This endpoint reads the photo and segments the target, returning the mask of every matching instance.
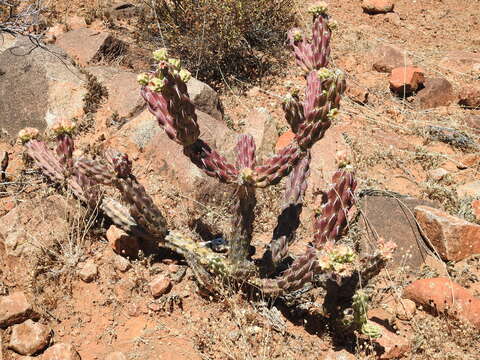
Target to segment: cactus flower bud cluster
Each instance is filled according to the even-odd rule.
[[[29,142],[31,140],[38,138],[39,134],[39,133],[38,129],[34,128],[28,128],[30,127],[26,128],[25,128],[19,131],[18,136],[19,141],[23,144],[25,144]]]

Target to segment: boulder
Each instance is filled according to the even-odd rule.
[[[372,52],[371,56],[373,60],[373,69],[379,72],[389,73],[395,68],[404,67],[412,65],[411,58],[408,56],[406,51],[400,48],[390,45],[383,45],[378,47]]]
[[[140,87],[137,81],[137,74],[114,67],[104,66],[91,66],[86,68],[86,71],[95,76],[97,80],[101,84],[107,89],[108,97],[105,107],[112,113],[116,113],[120,117],[130,117],[137,114],[144,107],[145,103],[140,93]]]
[[[424,82],[425,78],[423,69],[417,67],[409,66],[401,66],[393,69],[390,77],[390,88],[393,92],[402,97],[409,96],[421,86]]]
[[[278,133],[276,128],[276,124],[274,119],[265,108],[257,108],[248,115],[245,121],[244,133],[252,135],[255,141],[256,149],[257,161],[263,159],[267,158],[274,153],[278,137]]]
[[[443,259],[449,261],[458,261],[475,254],[480,254],[480,225],[473,224],[459,218],[450,215],[443,211],[426,206],[417,206],[415,209],[415,217],[418,223],[422,233],[427,240],[438,252]]]
[[[463,106],[463,107],[472,109],[476,109],[480,108],[480,87],[469,86],[464,88],[460,91],[459,98],[459,105]]]
[[[87,93],[85,85],[85,76],[70,64],[70,60],[66,56],[58,47],[49,45],[45,49],[37,46],[27,39],[23,38],[18,38],[13,46],[0,53],[0,107],[2,114],[0,118],[0,127],[7,133],[9,138],[15,138],[19,130],[25,127],[35,127],[41,130],[52,125],[60,119],[78,117],[83,116],[84,97]]]
[[[421,205],[436,206],[432,202],[409,197],[392,197],[381,195],[368,195],[360,199],[359,206],[362,210],[364,217],[360,223],[365,232],[365,236],[362,241],[361,252],[367,254],[373,251],[370,244],[376,244],[373,240],[378,237],[388,240],[393,241],[397,246],[390,264],[394,267],[408,266],[414,269],[419,268],[424,262],[427,256],[425,248],[425,244],[418,229],[413,213],[415,207]]]
[[[449,174],[449,173],[446,169],[442,168],[437,168],[428,171],[428,177],[433,180],[435,181],[439,181]]]
[[[399,359],[404,357],[411,351],[411,347],[407,339],[392,332],[385,327],[379,324],[375,324],[380,328],[381,336],[373,340],[376,346],[380,348],[379,351],[378,359],[382,360],[393,359]]]
[[[22,355],[32,355],[44,349],[49,343],[51,332],[50,328],[42,324],[34,322],[32,320],[28,320],[23,323],[12,326],[12,331],[10,339],[9,348]]]
[[[363,105],[367,104],[368,102],[369,92],[366,88],[359,86],[355,84],[349,84],[349,85],[346,90],[346,95],[353,101],[358,104]]]
[[[456,318],[470,323],[478,329],[480,329],[480,299],[474,297],[471,292],[447,278],[431,278],[429,279],[421,279],[415,281],[404,289],[404,296],[427,309],[431,310],[433,314],[444,313]]]
[[[448,53],[445,57],[441,59],[439,64],[446,69],[455,72],[466,73],[473,72],[477,69],[480,64],[480,54],[478,53],[464,52],[458,51]]]
[[[427,109],[450,105],[455,99],[455,95],[454,93],[452,84],[447,80],[443,78],[426,78],[423,83],[424,89],[419,90],[415,98],[415,102],[420,109]]]
[[[464,120],[467,127],[472,131],[477,134],[480,134],[480,115],[469,115]]]
[[[279,137],[275,146],[275,152],[277,152],[279,151],[290,144],[293,140],[295,138],[295,134],[290,130],[288,130]]]
[[[31,318],[38,318],[38,314],[34,311],[31,305],[23,292],[15,292],[7,296],[0,297],[0,328],[5,328],[15,324],[21,323]]]
[[[376,14],[387,13],[393,11],[394,7],[394,2],[391,0],[363,0],[361,5],[364,12],[368,13],[369,14]]]
[[[80,65],[84,66],[106,60],[106,61],[110,61],[124,54],[127,49],[127,44],[117,39],[108,33],[87,28],[80,28],[62,34],[57,37],[56,45],[62,49],[71,57],[77,61]]]
[[[209,115],[218,120],[223,120],[223,109],[220,102],[217,92],[208,85],[202,82],[197,79],[192,77],[187,83],[187,88],[190,98],[195,105],[197,109]]]
[[[61,343],[57,343],[51,347],[46,350],[42,355],[41,360],[81,360],[81,357],[75,349],[71,344]]]

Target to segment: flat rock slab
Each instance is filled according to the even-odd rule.
[[[6,296],[0,297],[0,328],[5,328],[12,325],[20,323],[30,318],[34,318],[39,317],[34,311],[31,305],[23,292],[16,292]]]
[[[0,126],[10,139],[15,138],[20,130],[25,127],[37,127],[40,131],[52,125],[61,118],[69,119],[83,115],[83,98],[87,91],[85,87],[85,76],[70,64],[70,59],[56,46],[47,46],[47,50],[37,47],[25,38],[18,38],[14,45],[0,53],[0,107],[1,111]]]
[[[391,265],[396,268],[408,265],[413,270],[419,268],[424,262],[427,256],[426,245],[418,229],[414,215],[415,206],[422,205],[436,206],[432,202],[409,197],[398,197],[367,195],[360,200],[359,206],[364,215],[360,220],[360,224],[365,231],[365,236],[362,241],[362,252],[367,253],[372,251],[371,244],[375,244],[374,240],[378,237],[382,238],[386,241],[393,241],[397,246]]]
[[[111,61],[125,53],[127,49],[127,44],[117,39],[107,32],[97,31],[87,28],[81,28],[79,29],[73,30],[60,35],[57,39],[56,45],[63,49],[67,54],[77,61],[80,65],[85,66],[85,65],[99,62],[103,60]]]

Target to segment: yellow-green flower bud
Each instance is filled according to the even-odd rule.
[[[181,69],[179,72],[179,76],[184,83],[188,82],[191,78],[191,74],[188,70],[184,69]]]
[[[322,1],[321,1],[309,8],[309,13],[311,13],[314,17],[322,15],[326,15],[328,10],[328,5],[326,2]]]
[[[328,25],[329,29],[332,31],[337,29],[338,27],[338,22],[335,20],[330,20],[327,25]]]
[[[165,84],[165,80],[163,78],[159,78],[155,77],[150,80],[148,87],[153,91],[157,92],[161,92]]]
[[[26,144],[29,141],[37,138],[39,134],[39,130],[35,128],[31,128],[27,127],[19,131],[18,136],[18,138],[22,144]]]
[[[137,82],[141,85],[148,85],[148,84],[150,80],[150,76],[146,73],[143,73],[137,76]]]
[[[318,74],[319,79],[324,80],[330,79],[334,74],[332,71],[324,67],[325,68],[322,68],[317,71],[317,76]]]
[[[175,69],[179,70],[181,67],[181,61],[180,59],[170,58],[168,59],[168,63],[170,63]]]
[[[156,61],[167,61],[168,57],[168,51],[166,48],[162,48],[153,52],[153,56]]]
[[[69,120],[60,120],[52,126],[52,130],[55,134],[56,135],[68,134],[72,135],[76,127],[76,125],[73,121]]]
[[[332,121],[337,117],[339,113],[338,109],[334,108],[330,110],[327,115],[327,118]]]

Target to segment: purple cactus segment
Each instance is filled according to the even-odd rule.
[[[116,177],[115,175],[108,166],[98,161],[92,160],[80,159],[76,162],[78,170],[86,176],[90,178],[93,182],[102,184],[107,185],[112,185]]]
[[[254,176],[255,186],[260,188],[276,184],[285,176],[289,174],[297,162],[304,154],[295,143],[293,143],[285,147],[273,156],[260,165],[255,167]]]
[[[330,190],[327,192],[326,201],[322,208],[320,213],[316,217],[314,225],[315,232],[314,239],[315,246],[319,248],[323,247],[327,242],[334,242],[342,235],[347,225],[347,218],[348,212],[355,202],[354,194],[357,184],[353,171],[348,170],[339,170],[333,175],[332,180],[333,184]]]
[[[182,144],[177,138],[177,132],[174,126],[174,121],[172,116],[168,110],[168,103],[164,96],[160,93],[155,92],[144,85],[141,90],[141,94],[146,102],[149,110],[156,118],[160,126],[166,133],[169,138],[182,145]]]
[[[286,97],[282,105],[285,115],[285,117],[293,132],[297,133],[299,127],[305,120],[304,111],[304,107],[302,103],[301,103],[297,94],[291,94]]]
[[[129,161],[128,155],[123,153],[118,153],[117,155],[112,157],[111,161],[114,169],[117,175],[117,177],[122,178],[126,178],[130,176],[131,175],[132,167],[132,163],[130,159]]]
[[[67,169],[71,170],[73,165],[73,157],[74,145],[73,140],[70,134],[63,133],[57,136],[57,146],[56,151],[60,164]]]
[[[45,173],[51,180],[62,183],[65,178],[64,169],[55,155],[48,148],[44,142],[33,139],[29,141],[25,144],[28,154],[35,162]]]
[[[284,209],[293,204],[297,205],[302,203],[305,192],[308,185],[308,181],[307,180],[310,174],[310,167],[311,155],[309,150],[306,155],[298,162],[288,178],[286,183],[286,187],[284,195],[283,206]]]
[[[254,138],[250,135],[244,134],[239,136],[238,142],[236,147],[237,159],[236,166],[239,171],[243,169],[253,169],[255,165],[256,159],[255,157],[256,147]]]
[[[233,183],[237,182],[239,174],[238,170],[232,165],[227,162],[227,160],[216,151],[211,148],[211,147],[199,138],[194,144],[184,147],[184,154],[189,157],[194,164],[208,175],[216,178],[222,182],[227,183]]]
[[[318,272],[317,265],[317,251],[313,248],[309,247],[304,254],[296,258],[289,269],[286,270],[276,281],[276,285],[281,289],[285,291],[293,291],[302,288],[306,283],[314,281],[313,280],[314,275]]]

